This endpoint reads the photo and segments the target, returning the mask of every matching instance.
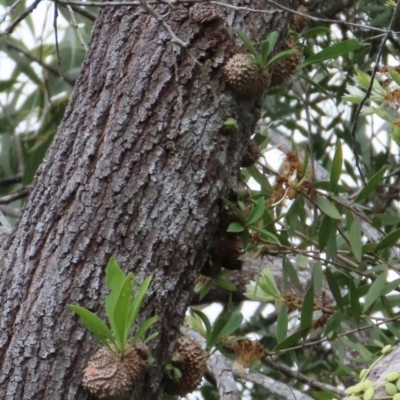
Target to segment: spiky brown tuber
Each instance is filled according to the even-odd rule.
[[[289,35],[286,41],[284,50],[292,49],[294,52],[291,56],[279,62],[273,66],[271,73],[271,87],[280,85],[288,79],[295,71],[300,61],[301,57],[301,53],[298,41],[295,35]]]
[[[290,27],[290,28],[294,30],[295,32],[300,33],[304,30],[308,23],[308,18],[302,15],[296,14],[294,14]],[[298,13],[309,15],[308,10],[304,5],[300,5],[297,10]]]
[[[270,86],[271,76],[267,69],[262,68],[254,64],[254,57],[249,54],[236,54],[229,59],[224,69],[227,81],[234,90],[239,94],[245,97],[258,97],[264,93]]]
[[[135,381],[140,378],[146,369],[148,354],[148,350],[145,344],[139,342],[128,354],[123,357],[115,354],[108,349],[104,347],[97,351],[89,361],[83,373],[83,378],[82,383],[84,388],[99,399],[110,400],[117,399],[131,391]]]
[[[259,147],[256,141],[252,139],[251,139],[248,144],[246,153],[243,158],[241,166],[245,168],[252,166],[256,161],[260,158],[261,154]]]
[[[165,393],[172,395],[185,396],[185,395],[194,391],[200,383],[205,372],[206,368],[206,362],[209,356],[209,354],[205,352],[197,342],[190,338],[182,335],[176,342],[174,353],[172,358],[178,361],[172,361],[173,365],[180,370],[182,376],[178,379],[174,379],[168,376],[165,377],[164,382]]]

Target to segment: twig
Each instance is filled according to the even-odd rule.
[[[4,205],[0,205],[0,213],[2,213],[7,216],[14,218],[19,218],[21,214],[20,211],[19,211],[14,208],[10,206]]]
[[[88,48],[80,32],[79,27],[76,21],[72,7],[69,5],[68,4],[67,8],[70,14],[72,20],[73,26],[74,29],[78,37],[80,42],[84,48],[87,53],[88,49]]]
[[[77,13],[81,15],[94,22],[96,21],[97,17],[97,15],[81,7],[75,5],[71,5],[72,10]]]
[[[54,12],[53,25],[55,37],[56,53],[57,55],[58,65],[60,68],[61,64],[60,53],[59,49],[58,34],[57,22],[58,14],[58,6],[56,2],[54,5]]]
[[[232,370],[234,375],[237,377],[245,380],[259,385],[265,388],[269,392],[280,396],[285,399],[290,400],[292,399],[297,400],[311,400],[312,398],[306,394],[301,392],[296,389],[292,388],[288,385],[270,378],[260,373],[248,373],[242,368],[236,364],[234,364]]]
[[[317,381],[297,371],[292,370],[290,367],[274,359],[274,360],[268,358],[264,358],[263,364],[271,368],[278,370],[287,376],[294,379],[306,384],[311,387],[325,391],[329,391],[337,395],[342,398],[346,397],[344,391],[338,388],[328,384]]]
[[[389,27],[380,45],[377,57],[373,71],[370,79],[370,83],[368,88],[364,97],[358,106],[355,114],[351,134],[353,145],[353,152],[355,156],[356,165],[359,172],[364,185],[366,184],[365,178],[362,172],[358,153],[357,148],[356,137],[357,121],[363,106],[368,99],[371,93],[374,81],[381,58],[383,53],[384,47],[393,27],[396,20],[396,15],[398,12],[400,5],[400,1],[398,1],[390,22]]]
[[[0,37],[2,36],[11,34],[19,23],[25,19],[38,5],[41,1],[42,0],[35,0],[32,4],[23,11],[3,32],[0,32]]]
[[[14,50],[22,54],[27,58],[32,61],[36,63],[54,75],[58,77],[59,77],[72,86],[76,85],[75,84],[75,79],[72,78],[63,74],[57,69],[45,63],[39,59],[33,56],[29,53],[10,43],[6,43],[5,46],[10,49]]]
[[[24,197],[28,195],[32,187],[33,186],[29,185],[11,194],[0,197],[0,204],[8,204],[14,201]]]
[[[343,337],[366,330],[370,329],[374,327],[386,324],[389,322],[398,321],[400,320],[399,316],[395,317],[389,318],[388,319],[381,321],[376,322],[376,323],[350,330],[346,332],[340,333],[336,336],[338,338]],[[281,350],[279,353],[295,350],[306,347],[312,347],[318,344],[320,344],[330,340],[330,339],[326,338],[326,337],[321,339],[305,343]]]
[[[6,19],[11,13],[11,12],[15,10],[18,5],[22,0],[16,0],[15,3],[10,6],[6,8],[6,12],[0,17],[0,24],[4,22]]]
[[[0,187],[2,186],[6,186],[11,185],[16,183],[20,183],[22,179],[22,175],[23,174],[19,173],[18,174],[8,177],[1,179],[0,180]]]

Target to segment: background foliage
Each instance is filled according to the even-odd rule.
[[[357,380],[359,371],[374,360],[385,345],[397,343],[400,338],[399,309],[399,256],[398,243],[400,238],[398,145],[392,139],[393,124],[381,120],[376,115],[358,116],[360,104],[343,101],[357,69],[373,75],[375,65],[398,67],[400,19],[393,19],[396,5],[382,1],[315,1],[305,2],[312,17],[305,33],[300,37],[304,58],[294,77],[283,85],[269,91],[264,100],[263,113],[255,138],[265,153],[255,166],[242,170],[243,184],[238,190],[235,201],[226,205],[236,217],[230,231],[240,234],[246,252],[259,258],[260,272],[263,266],[280,265],[272,269],[282,300],[257,303],[257,307],[244,307],[240,302],[234,306],[245,313],[246,320],[237,333],[259,339],[266,351],[272,354],[254,368],[261,373],[298,389],[318,399],[341,397],[343,389]],[[15,224],[35,173],[60,123],[82,63],[98,8],[58,5],[57,46],[53,29],[54,5],[36,2],[37,8],[14,27],[13,23],[30,5],[27,1],[16,2],[0,0],[0,60],[2,64],[0,86],[0,210]],[[242,381],[243,398],[259,399],[280,397],[262,386]],[[200,391],[205,399],[218,399],[214,379],[210,375]],[[395,119],[399,102],[390,103],[384,98],[378,105]],[[279,169],[269,161],[271,153],[282,164]],[[378,73],[376,77],[384,81],[388,77]],[[255,279],[255,287],[262,286],[260,280]]]

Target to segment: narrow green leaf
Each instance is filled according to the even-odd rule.
[[[265,229],[261,229],[255,226],[252,226],[252,230],[254,230],[261,234],[261,238],[262,236],[264,240],[269,238],[279,245],[281,245],[279,238]]]
[[[323,285],[323,278],[324,276],[321,263],[322,262],[318,261],[314,263],[313,273],[313,277],[314,291],[316,295],[320,295],[322,293]]]
[[[111,292],[115,291],[119,292],[124,282],[126,277],[124,273],[119,266],[115,258],[111,257],[107,265],[106,274],[106,281],[107,285]]]
[[[361,320],[361,315],[362,311],[357,290],[355,286],[353,281],[351,279],[349,289],[349,293],[351,309],[353,316],[357,324],[359,324]]]
[[[237,233],[239,232],[243,232],[245,228],[239,223],[237,222],[232,222],[228,227],[227,232]]]
[[[400,238],[400,228],[396,230],[387,235],[386,237],[379,242],[375,249],[377,251],[379,251],[388,247],[395,245],[396,243]]]
[[[200,317],[204,324],[205,325],[207,338],[210,336],[211,332],[211,324],[206,314],[199,310],[192,308],[191,307],[191,312]]]
[[[218,277],[214,279],[214,280],[218,286],[219,286],[226,290],[231,291],[236,291],[237,289],[235,285],[231,282],[225,279]]]
[[[261,51],[261,55],[262,65],[266,65],[268,57],[271,51],[270,49],[271,45],[271,43],[269,39],[267,39],[262,42],[260,47]]]
[[[316,36],[321,36],[330,32],[330,29],[325,27],[319,26],[321,27],[318,27],[312,28],[303,33],[302,32],[302,37],[308,39],[306,38],[318,37]]]
[[[159,334],[159,332],[154,332],[154,333],[150,335],[145,339],[145,343],[146,343],[156,338]]]
[[[316,197],[316,203],[317,205],[324,214],[332,218],[341,220],[341,216],[336,207],[328,200],[324,197],[317,194]]]
[[[246,222],[248,226],[250,226],[254,224],[260,220],[264,213],[265,209],[265,201],[264,197],[260,197],[256,202]]]
[[[391,77],[396,84],[400,86],[400,75],[393,67],[389,67],[388,70],[389,73]]]
[[[329,287],[334,298],[337,304],[341,311],[343,311],[343,299],[340,290],[340,288],[337,282],[335,277],[328,267],[325,271],[326,276]]]
[[[362,255],[362,235],[360,227],[357,221],[357,220],[354,219],[351,224],[348,228],[349,239],[352,251],[356,260],[361,263]]]
[[[211,279],[209,279],[203,286],[200,291],[199,296],[200,300],[202,300],[208,293],[211,289],[213,284],[213,280]]]
[[[260,184],[262,191],[264,194],[268,195],[272,193],[272,188],[268,180],[266,175],[262,174],[254,165],[252,166],[247,168],[247,170],[253,179],[259,184]]]
[[[365,300],[363,308],[363,311],[366,312],[380,296],[385,285],[386,284],[387,274],[384,272],[379,275],[371,285],[366,296],[365,295]]]
[[[106,325],[98,316],[86,309],[82,307],[74,305],[69,305],[68,308],[78,315],[81,319],[83,323],[87,330],[93,334],[103,345],[109,347],[110,343],[115,343],[114,337],[109,329]]]
[[[249,52],[256,58],[258,58],[258,53],[252,41],[241,31],[237,29],[233,28],[232,29],[238,36],[242,41]]]
[[[243,320],[243,314],[237,311],[234,311],[231,316],[228,322],[224,327],[221,332],[220,331],[219,337],[232,334],[234,332],[238,329],[239,329],[241,325]]]
[[[117,340],[117,345],[118,349],[122,352],[124,351],[126,342],[130,328],[128,324],[129,316],[129,312],[132,299],[133,285],[133,274],[129,273],[126,277],[121,289],[113,311],[113,319],[115,327],[114,335]]]
[[[314,288],[313,283],[311,283],[306,293],[303,301],[300,322],[300,329],[305,331],[311,328],[312,320],[313,320],[314,300]]]
[[[284,340],[276,346],[273,350],[275,352],[283,350],[291,347],[297,344],[299,340],[300,340],[306,336],[309,330],[305,329],[306,330],[300,330],[291,335]]]
[[[381,296],[384,296],[391,292],[400,286],[400,278],[395,280],[394,280],[385,285],[384,289],[382,291]]]
[[[148,288],[151,282],[152,278],[152,276],[150,276],[144,280],[141,285],[130,307],[127,323],[127,326],[128,332],[130,331],[135,322],[141,305]]]
[[[343,313],[339,310],[337,310],[329,319],[327,323],[325,328],[324,335],[325,336],[332,340],[336,337],[336,332],[340,327],[344,317]]]
[[[131,342],[133,346],[139,339],[143,338],[147,330],[153,325],[157,322],[157,317],[156,315],[148,319],[142,324],[140,326],[136,332]]]
[[[383,177],[387,169],[387,166],[385,166],[382,168],[370,178],[366,185],[365,185],[357,196],[355,200],[356,204],[360,202],[366,198],[372,193],[382,180]]]
[[[225,326],[230,320],[232,315],[232,311],[226,310],[219,316],[215,322],[212,330],[210,335],[207,338],[206,348],[207,350],[211,350],[219,341],[219,339],[221,335],[221,333]]]
[[[332,192],[337,193],[338,193],[338,183],[341,175],[342,169],[342,165],[343,159],[341,142],[339,141],[338,141],[335,153],[332,164],[332,168],[330,176],[330,187]]]
[[[298,276],[297,271],[291,262],[285,257],[283,260],[283,270],[284,276],[287,276],[295,287],[297,289],[301,291],[303,290],[303,288],[300,281]]]
[[[288,314],[286,305],[280,309],[277,320],[277,328],[276,335],[278,344],[279,343],[286,339],[287,335],[288,327]]]
[[[329,47],[324,49],[318,53],[311,56],[307,58],[301,67],[305,67],[314,63],[318,63],[326,60],[335,58],[352,52],[360,47],[358,40],[352,39],[347,40],[336,43]]]
[[[286,50],[277,54],[270,59],[267,63],[268,67],[270,67],[275,64],[281,61],[290,57],[294,54],[294,51],[292,50]]]

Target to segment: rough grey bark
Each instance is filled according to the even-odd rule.
[[[36,176],[33,189],[18,225],[5,249],[5,267],[0,270],[0,397],[8,400],[85,399],[89,396],[80,386],[82,368],[98,346],[67,307],[71,302],[98,312],[102,309],[105,294],[105,266],[111,255],[115,256],[125,271],[132,271],[140,282],[152,273],[153,281],[140,314],[141,321],[155,314],[159,316],[159,337],[152,345],[152,354],[156,361],[144,380],[137,384],[132,398],[153,400],[159,398],[162,372],[170,354],[199,272],[204,262],[218,219],[218,200],[236,185],[240,162],[259,115],[259,106],[254,102],[236,98],[224,83],[222,66],[238,45],[231,31],[218,31],[213,24],[197,24],[189,20],[187,6],[175,5],[170,9],[161,5],[156,9],[162,14],[169,12],[166,20],[176,34],[190,45],[190,51],[200,61],[201,66],[195,63],[185,50],[173,44],[159,23],[141,9],[131,7],[103,9],[94,28],[90,48],[61,126]],[[290,14],[278,12],[274,14],[241,12],[225,9],[225,24],[241,28],[255,41],[262,39],[272,30],[279,30],[281,39],[285,38],[290,20]],[[227,117],[235,117],[241,129],[229,135],[222,135],[219,131]],[[236,5],[265,9],[265,1],[232,1]],[[281,3],[292,8],[297,8],[297,0],[288,0]]]

